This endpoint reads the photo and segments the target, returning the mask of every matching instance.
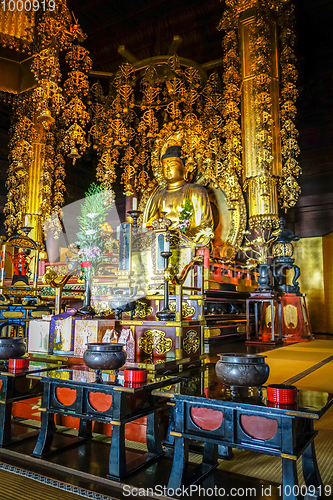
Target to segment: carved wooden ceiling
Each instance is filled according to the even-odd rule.
[[[295,0],[297,21],[296,27],[299,80],[298,116],[299,142],[301,150],[300,161],[303,172],[301,179],[302,194],[295,208],[289,211],[287,218],[290,226],[300,236],[319,236],[333,231],[333,34],[331,27],[333,8],[332,0]],[[75,14],[83,30],[89,36],[84,45],[91,53],[94,71],[113,72],[126,60],[117,50],[121,44],[139,60],[168,53],[174,34],[183,38],[178,50],[179,55],[196,61],[201,64],[220,59],[222,55],[221,43],[222,35],[216,28],[223,13],[224,3],[217,0],[144,0],[68,0],[68,6]],[[88,154],[83,161],[78,161],[75,168],[69,166],[67,175],[68,203],[80,198],[85,189],[94,178],[94,163],[92,155]],[[8,107],[2,108],[4,119],[0,125],[0,201],[2,206],[5,194],[6,146],[9,112]]]
[[[119,45],[124,45],[139,61],[156,55],[167,54],[174,35],[180,35],[182,39],[178,54],[201,63],[222,57],[221,44],[221,33],[216,29],[223,12],[223,4],[218,0],[144,0],[140,2],[133,0],[116,1],[68,0],[68,6],[76,14],[83,29],[89,35],[85,45],[91,52],[95,70],[115,72],[124,59],[117,51]]]

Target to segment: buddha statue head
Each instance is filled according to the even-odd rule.
[[[187,181],[186,174],[187,174],[183,155],[180,146],[169,146],[161,158],[163,175],[168,185],[172,184],[180,185],[186,181]]]

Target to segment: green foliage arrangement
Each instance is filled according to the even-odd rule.
[[[194,210],[192,202],[190,198],[186,198],[181,206],[181,209],[179,219],[178,228],[181,233],[185,234],[189,226],[190,226],[191,220],[193,216],[193,210]]]
[[[85,278],[90,278],[94,273],[99,263],[102,261],[103,255],[106,251],[106,239],[109,237],[102,227],[106,220],[107,215],[113,205],[113,198],[110,191],[106,190],[103,185],[99,186],[93,182],[85,194],[86,197],[84,203],[81,204],[81,214],[78,218],[80,229],[76,235],[78,239],[76,242],[79,248],[78,255],[80,261],[80,265]]]

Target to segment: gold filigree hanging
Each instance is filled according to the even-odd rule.
[[[299,153],[299,149],[297,141],[298,135],[298,131],[295,125],[295,119],[297,110],[295,105],[298,94],[296,86],[298,74],[296,67],[296,57],[293,48],[296,36],[293,30],[293,25],[295,20],[293,12],[295,7],[290,4],[287,8],[279,12],[278,23],[280,27],[280,33],[279,37],[280,43],[281,90],[281,135],[282,149],[281,147],[283,165],[282,166],[282,177],[280,181],[280,188],[279,192],[281,205],[287,212],[287,209],[294,206],[300,194],[301,190],[297,181],[298,178],[301,173],[301,169],[297,161]]]
[[[298,133],[295,124],[297,90],[296,85],[297,76],[296,59],[293,49],[295,38],[293,27],[294,18],[293,13],[294,8],[289,0],[226,0],[226,8],[218,28],[224,31],[223,45],[224,49],[224,70],[223,111],[224,123],[223,134],[225,141],[223,147],[223,162],[225,169],[229,171],[228,177],[232,178],[234,170],[239,174],[243,171],[241,161],[242,141],[239,123],[240,113],[240,84],[241,80],[239,50],[241,44],[238,39],[240,15],[248,10],[250,16],[247,23],[247,41],[249,48],[247,75],[251,75],[251,90],[247,86],[247,92],[253,92],[253,104],[255,109],[250,111],[255,117],[255,125],[253,133],[247,132],[247,137],[252,137],[252,148],[255,153],[256,168],[247,174],[242,188],[248,189],[253,213],[250,214],[250,226],[267,229],[278,224],[277,211],[277,187],[279,191],[279,200],[283,208],[287,209],[295,204],[300,192],[297,180],[301,172],[297,159],[299,152],[297,141]],[[281,134],[277,129],[277,116],[272,108],[272,29],[275,21],[279,46],[280,91],[280,116]],[[278,155],[282,155],[282,171],[274,159]],[[280,149],[276,150],[279,144],[280,136],[282,144]]]
[[[115,179],[115,168],[118,163],[122,169],[121,180],[126,195],[132,195],[134,188],[145,195],[153,189],[154,182],[151,178],[152,171],[158,182],[163,184],[158,165],[162,146],[169,137],[171,141],[180,141],[187,160],[188,171],[195,171],[206,179],[218,181],[223,174],[220,162],[222,151],[220,138],[222,126],[221,113],[222,108],[221,85],[217,73],[213,73],[204,86],[202,73],[195,67],[187,66],[183,67],[179,57],[175,55],[155,64],[154,57],[145,68],[141,78],[130,63],[122,65],[114,78],[110,95],[104,96],[101,86],[98,82],[91,87],[96,101],[91,107],[93,115],[93,124],[90,130],[95,146],[101,157],[98,167],[98,179],[105,179],[110,175],[112,183]],[[180,137],[171,139],[176,131],[180,131]]]
[[[9,159],[10,163],[7,173],[6,188],[7,186],[7,201],[4,208],[5,220],[5,226],[9,235],[24,225],[24,217],[27,212],[28,196],[27,188],[28,184],[29,169],[34,157],[32,144],[37,136],[33,123],[25,114],[28,106],[23,107],[16,105],[16,119],[13,128],[13,133],[12,138],[9,144],[10,152]]]
[[[11,233],[22,224],[22,219],[27,213],[28,204],[34,213],[29,215],[37,218],[41,225],[53,214],[49,224],[56,236],[60,231],[59,218],[64,200],[65,161],[62,155],[64,148],[75,161],[86,146],[85,133],[83,129],[89,118],[81,99],[88,92],[87,72],[91,66],[91,61],[86,50],[78,44],[86,38],[74,16],[70,14],[65,0],[50,1],[46,0],[44,8],[31,24],[34,28],[34,50],[31,68],[38,85],[33,90],[25,92],[16,98],[16,109],[14,117],[13,135],[10,145],[12,159],[8,172],[8,202],[5,208],[7,232]],[[65,85],[67,93],[60,87],[61,75],[59,60],[59,51],[70,48],[66,60],[70,63],[71,71]],[[40,178],[37,185],[28,187],[33,180],[33,176],[29,176],[29,169],[36,160],[36,171],[40,172]],[[37,151],[34,159],[31,151]],[[68,126],[67,131],[63,130],[62,126]],[[27,128],[26,132],[22,131],[22,127]],[[38,199],[38,208],[34,207]],[[24,43],[28,43],[27,37]]]

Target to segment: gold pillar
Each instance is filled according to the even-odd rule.
[[[239,28],[242,80],[242,123],[243,145],[244,180],[248,184],[249,196],[249,224],[255,226],[270,226],[274,220],[278,220],[277,178],[282,175],[282,166],[280,132],[279,111],[279,85],[277,27],[275,21],[269,21],[269,25],[271,56],[269,63],[269,75],[270,79],[269,94],[271,100],[270,113],[272,119],[271,132],[272,143],[271,148],[273,159],[270,164],[269,175],[264,175],[260,165],[258,143],[262,139],[258,138],[261,132],[258,128],[258,123],[266,124],[268,130],[267,121],[270,117],[260,116],[256,100],[256,88],[255,79],[259,77],[254,71],[255,61],[253,60],[256,54],[251,53],[250,47],[253,42],[253,28],[255,20],[254,9],[250,9],[243,13],[239,22]],[[263,134],[262,140],[266,140]]]
[[[40,223],[41,217],[40,209],[41,179],[44,157],[44,145],[40,136],[37,141],[33,143],[34,158],[29,168],[27,195],[28,204],[27,205],[28,226],[33,228],[29,235],[32,239],[41,244],[43,240],[42,228]]]

